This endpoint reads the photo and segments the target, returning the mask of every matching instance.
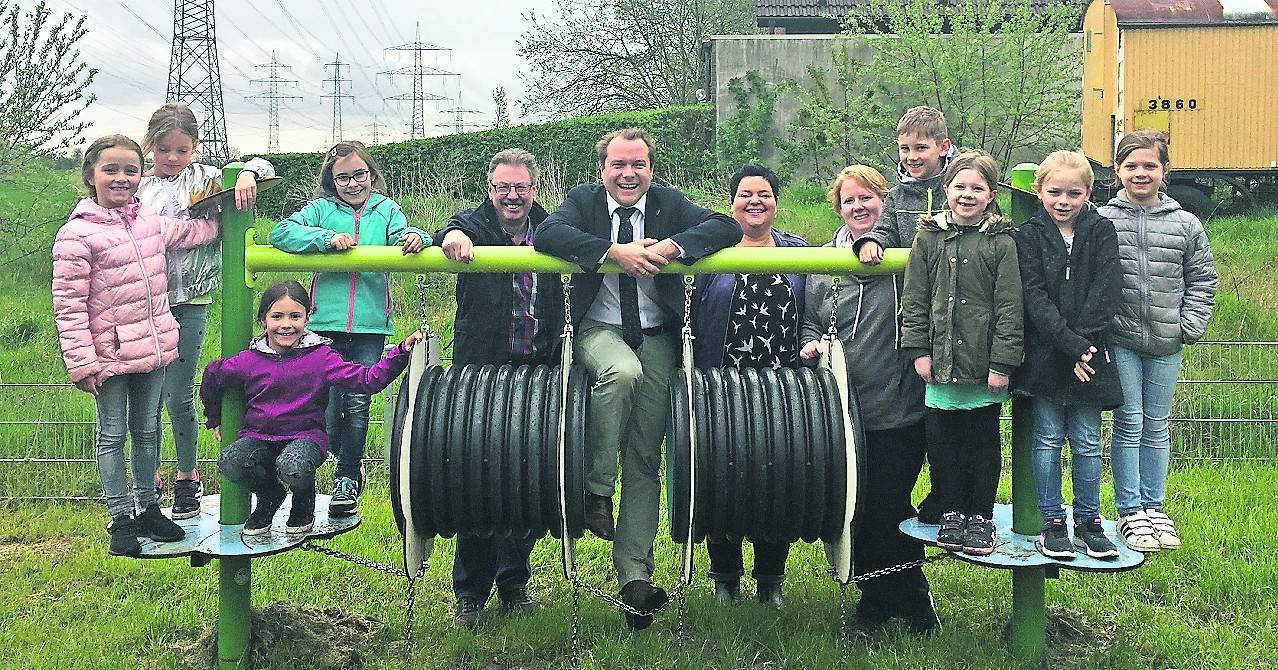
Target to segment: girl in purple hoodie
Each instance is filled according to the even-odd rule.
[[[383,390],[407,366],[409,349],[424,337],[417,331],[371,367],[345,361],[330,346],[330,340],[305,330],[312,301],[303,286],[293,279],[272,284],[262,295],[257,317],[265,332],[252,340],[248,349],[230,357],[208,363],[199,392],[206,411],[206,424],[220,438],[222,393],[229,387],[243,388],[246,402],[244,425],[235,441],[219,455],[219,468],[228,479],[244,486],[257,495],[257,504],[243,527],[245,536],[268,533],[274,516],[287,496],[282,480],[295,496],[285,529],[289,533],[305,533],[313,527],[315,504],[315,472],[328,451],[324,416],[331,385],[367,395]]]

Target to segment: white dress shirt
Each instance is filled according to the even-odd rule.
[[[608,273],[604,278],[600,289],[584,318],[618,326],[622,325],[617,273]],[[636,279],[637,286],[641,328],[647,329],[664,323],[666,317],[659,306],[657,289],[653,278]],[[647,193],[634,204],[636,211],[631,218],[634,240],[644,239],[645,235],[645,213]],[[611,240],[616,243],[620,222],[617,210],[621,205],[608,194],[606,199],[611,221]]]

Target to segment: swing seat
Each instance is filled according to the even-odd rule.
[[[977,556],[956,552],[950,552],[952,556],[977,565],[995,568],[1010,569],[1036,567],[1056,567],[1089,572],[1119,572],[1135,569],[1144,563],[1144,554],[1131,549],[1122,542],[1114,521],[1103,519],[1102,524],[1106,533],[1119,549],[1119,556],[1110,560],[1094,559],[1081,552],[1076,553],[1074,560],[1066,561],[1049,558],[1038,551],[1039,536],[1014,533],[1012,529],[1012,506],[1007,504],[996,504],[994,514],[996,531],[994,552],[987,556]],[[916,517],[903,521],[899,526],[901,532],[920,542],[935,545],[940,526],[921,523]],[[1067,506],[1066,513],[1072,537],[1072,510]]]
[[[277,512],[270,532],[253,536],[242,535],[243,524],[224,525],[219,523],[220,495],[202,495],[200,515],[191,518],[174,521],[187,533],[183,539],[175,542],[157,542],[145,537],[138,538],[143,551],[138,558],[150,559],[198,556],[217,558],[226,557],[257,557],[273,555],[292,549],[310,540],[330,538],[352,530],[360,525],[361,519],[358,514],[342,517],[329,517],[328,506],[331,496],[317,494],[314,527],[306,533],[286,533],[284,521],[288,516],[293,499],[290,494]]]

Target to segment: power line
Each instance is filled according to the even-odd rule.
[[[423,88],[424,78],[428,76],[460,76],[454,73],[422,65],[422,53],[450,50],[420,41],[420,27],[418,23],[416,31],[416,41],[409,43],[387,48],[388,51],[413,51],[414,65],[380,73],[390,76],[411,75],[413,84],[412,93],[388,97],[387,100],[411,100],[413,108],[410,129],[410,140],[425,137],[424,105],[425,100],[446,100],[446,97],[425,92]]]
[[[322,98],[331,98],[333,102],[332,130],[331,134],[333,145],[343,140],[342,125],[342,99],[355,99],[352,95],[342,93],[342,84],[351,84],[351,80],[341,78],[342,67],[349,67],[348,63],[341,62],[337,54],[335,52],[334,62],[323,64],[326,69],[331,66],[333,70],[333,76],[325,81],[333,87],[333,94],[325,94]]]
[[[481,111],[465,109],[462,104],[462,91],[459,83],[457,102],[457,106],[453,109],[439,110],[443,113],[449,113],[454,114],[454,122],[451,124],[435,124],[439,128],[453,128],[455,133],[460,134],[469,129],[485,128],[486,126],[482,124],[465,122],[465,115],[472,114],[481,114]]]
[[[202,108],[205,113],[200,129],[202,152],[212,162],[222,166],[231,160],[223,108],[222,90],[216,40],[214,6],[213,0],[176,0],[166,100],[181,101],[196,109]]]
[[[253,79],[252,83],[263,84],[267,86],[267,93],[247,97],[248,100],[265,100],[268,104],[268,153],[279,153],[279,100],[302,100],[297,96],[286,96],[279,94],[280,85],[295,84],[296,80],[284,79],[278,76],[279,69],[290,69],[290,66],[278,62],[273,50],[270,63],[256,65],[257,68],[267,68],[269,73],[268,77],[264,79]]]

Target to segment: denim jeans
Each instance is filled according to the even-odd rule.
[[[1124,404],[1113,412],[1113,427],[1111,441],[1111,458],[1117,513],[1124,516],[1143,509],[1161,509],[1164,501],[1170,450],[1169,418],[1174,390],[1184,351],[1164,356],[1151,356],[1117,346],[1113,349],[1124,396]]]
[[[198,429],[197,418],[193,395],[194,381],[206,328],[208,304],[182,304],[171,306],[171,311],[179,326],[178,358],[165,368],[163,392],[164,405],[168,412],[173,431],[178,471],[183,472],[193,472],[197,467]],[[162,444],[163,423],[157,421],[157,444]]]
[[[458,536],[452,576],[454,592],[458,600],[465,598],[483,605],[488,599],[495,584],[500,595],[513,589],[526,587],[531,574],[529,556],[538,538],[530,536],[521,538],[507,537],[496,537],[486,538]]]
[[[331,388],[325,419],[330,451],[336,462],[334,477],[344,477],[355,479],[359,477],[368,429],[370,398],[369,394],[353,393],[335,386]],[[374,364],[382,357],[386,336],[381,334],[363,333],[349,333],[325,331],[317,334],[332,340],[332,348],[346,361],[369,365]]]
[[[163,368],[146,373],[126,374],[110,377],[99,386],[96,398],[96,430],[95,447],[97,466],[108,510],[112,517],[131,516],[135,509],[142,510],[156,501],[155,476],[158,447],[157,421],[164,379]],[[124,447],[126,433],[132,436],[130,462],[134,485],[130,486],[125,470]]]
[[[1090,407],[1068,406],[1040,398],[1031,398],[1034,432],[1034,467],[1039,507],[1045,521],[1064,517],[1061,459],[1064,443],[1068,437],[1071,453],[1071,468],[1074,502],[1074,518],[1087,521],[1099,515],[1099,489],[1102,466],[1101,451],[1101,409]]]
[[[271,442],[249,437],[241,437],[223,450],[219,457],[219,470],[228,480],[244,486],[254,493],[262,493],[277,490],[281,480],[291,491],[315,490],[315,473],[325,457],[323,450],[314,441],[307,439],[296,439],[284,442]]]

